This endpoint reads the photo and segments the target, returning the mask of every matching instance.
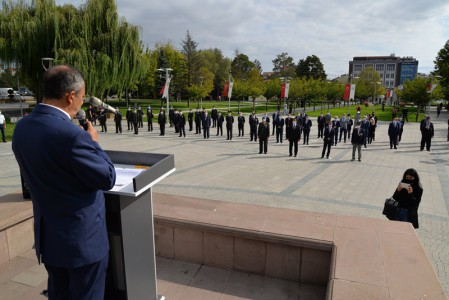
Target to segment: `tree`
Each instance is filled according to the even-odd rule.
[[[277,56],[273,61],[272,59],[273,65],[273,71],[279,74],[279,76],[284,77],[293,77],[295,74],[295,66],[294,61],[292,57],[288,56],[288,53],[282,53],[277,55]]]
[[[266,81],[265,84],[265,89],[264,96],[265,96],[267,100],[266,107],[266,111],[268,111],[268,101],[273,98],[276,97],[280,97],[281,93],[281,83],[280,79],[276,78],[277,79],[271,79]]]
[[[200,69],[202,66],[202,57],[197,49],[198,43],[194,41],[188,29],[186,35],[182,43],[182,52],[185,58],[187,70],[187,86],[190,87],[193,83],[198,81],[200,76]]]
[[[449,40],[448,40],[442,49],[439,51],[437,56],[434,62],[435,64],[435,75],[437,75],[441,76],[440,81],[441,89],[445,99],[449,99]]]
[[[29,3],[22,1],[3,1],[3,8],[0,13],[0,59],[7,62],[16,62],[20,68],[20,73],[26,75],[33,80],[29,86],[36,92],[39,102],[41,97],[41,85],[43,70],[41,63],[41,58],[46,57],[54,58],[56,64],[69,64],[79,69],[85,76],[87,94],[102,97],[111,89],[117,90],[119,94],[125,89],[136,87],[138,82],[142,79],[148,69],[140,37],[140,28],[129,24],[123,18],[119,18],[116,5],[114,0],[105,0],[99,1],[89,0],[78,9],[71,5],[56,6],[54,0],[36,0]]]
[[[311,55],[313,56],[307,56],[306,59],[301,59],[298,64],[296,68],[296,75],[299,77],[304,77],[308,79],[312,78],[315,79],[319,79],[324,80],[328,77],[327,76],[324,70],[324,67],[320,60],[316,55]]]
[[[415,77],[413,81],[407,80],[404,83],[404,87],[402,91],[398,91],[398,95],[401,99],[403,101],[414,103],[420,108],[422,109],[433,99],[437,99],[441,97],[442,93],[441,89],[437,89],[432,92],[428,94],[427,85],[432,83],[430,78]]]
[[[256,67],[254,63],[250,61],[247,55],[239,53],[236,50],[236,55],[233,60],[231,64],[231,72],[234,78],[239,80],[242,79],[247,79],[251,70],[255,69]]]
[[[358,79],[355,79],[354,83],[356,84],[355,96],[356,98],[367,99],[374,96],[374,94],[379,95],[384,94],[385,90],[379,82],[382,82],[379,73],[375,71],[373,67],[366,67],[360,74]]]
[[[211,49],[201,50],[199,53],[201,57],[203,64],[208,70],[214,74],[213,82],[214,86],[213,89],[213,93],[216,98],[220,95],[224,87],[224,83],[228,80],[229,72],[231,65],[231,60],[223,55],[220,49],[214,48],[216,49]]]

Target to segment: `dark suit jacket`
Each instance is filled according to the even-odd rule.
[[[27,116],[18,123],[15,129],[12,147],[22,173],[30,189],[33,203],[34,216],[35,248],[40,261],[40,254],[44,263],[52,266],[68,268],[75,268],[99,261],[107,255],[109,248],[105,220],[105,207],[103,190],[109,190],[114,186],[116,175],[114,167],[110,159],[97,143],[93,141],[90,135],[70,120],[66,114],[56,108],[40,104]]]
[[[211,119],[210,115],[206,115],[208,116],[203,116],[202,121],[202,127],[205,128],[209,128],[211,125]]]
[[[263,122],[258,124],[258,136],[260,140],[264,140],[268,139],[270,130],[269,131],[269,126],[267,122],[266,127]]]
[[[301,125],[300,127],[297,123],[295,126],[295,128],[293,128],[293,124],[290,130],[290,140],[296,142],[300,140],[301,136]]]

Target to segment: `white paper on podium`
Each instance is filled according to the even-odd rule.
[[[116,176],[116,181],[114,187],[109,191],[119,191],[133,182],[133,178],[137,176],[145,170],[144,168],[136,168],[133,166],[125,166],[121,165],[123,166],[115,166]]]

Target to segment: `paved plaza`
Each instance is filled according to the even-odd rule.
[[[424,192],[419,212],[420,226],[417,233],[448,295],[449,293],[449,145],[447,141],[447,122],[449,115],[445,110],[437,120],[435,112],[431,114],[435,129],[431,152],[419,151],[420,136],[419,123],[406,123],[402,139],[397,150],[390,150],[387,132],[388,122],[379,122],[376,131],[376,141],[366,149],[362,148],[362,161],[351,162],[352,147],[349,141],[340,143],[331,149],[331,159],[321,159],[322,140],[317,138],[316,118],[312,118],[313,124],[309,145],[299,144],[298,158],[288,157],[288,141],[276,144],[275,136],[269,137],[268,154],[258,154],[259,143],[249,141],[249,128],[247,119],[244,137],[240,137],[235,123],[233,141],[226,141],[226,128],[223,136],[216,137],[216,128],[211,128],[211,135],[208,140],[187,130],[185,138],[178,137],[173,128],[166,127],[166,136],[160,137],[157,123],[153,132],[146,132],[146,123],[137,136],[125,129],[124,134],[116,134],[112,119],[108,121],[108,133],[100,133],[99,141],[103,149],[140,152],[175,154],[176,172],[154,187],[155,192],[209,199],[331,213],[376,218],[385,218],[381,213],[384,200],[392,195],[405,170],[414,167],[419,173]],[[0,144],[0,195],[16,192],[20,189],[19,171],[9,142]]]

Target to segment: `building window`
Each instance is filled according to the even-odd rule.
[[[358,64],[356,65],[354,65],[354,71],[361,71],[362,69],[362,65]]]
[[[388,73],[385,75],[386,76],[384,77],[389,79],[390,78],[390,74]]]
[[[395,71],[395,64],[387,64],[387,71]]]
[[[392,79],[394,79],[395,75],[393,72],[390,77]]]
[[[371,67],[373,67],[373,64],[366,64],[364,67],[366,68]]]
[[[382,77],[383,79],[383,75],[385,74],[381,73],[379,74],[381,79]]]
[[[376,66],[375,70],[378,71],[384,71],[384,65],[382,64],[376,64]]]

